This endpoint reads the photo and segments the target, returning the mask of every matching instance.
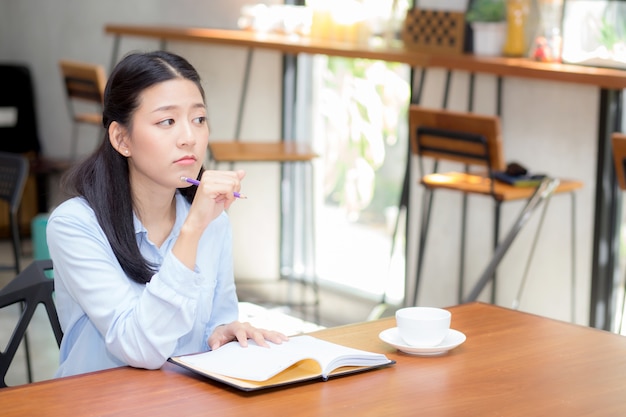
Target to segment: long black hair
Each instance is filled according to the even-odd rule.
[[[139,97],[144,90],[156,84],[178,78],[186,79],[195,83],[201,94],[204,102],[205,96],[199,75],[193,66],[181,56],[166,51],[156,51],[145,53],[132,53],[124,57],[115,67],[109,77],[105,88],[103,110],[104,139],[97,149],[83,161],[68,172],[64,177],[62,187],[69,196],[83,196],[94,211],[97,219],[105,234],[118,261],[127,275],[133,280],[139,283],[149,283],[157,268],[145,259],[140,252],[136,239],[133,222],[133,205],[130,187],[128,161],[110,143],[108,129],[111,123],[115,121],[130,130],[132,126],[132,118],[139,105]],[[178,189],[190,203],[194,199],[196,186]]]

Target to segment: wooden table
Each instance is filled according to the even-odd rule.
[[[600,91],[596,163],[594,230],[591,277],[590,324],[595,327],[610,329],[614,313],[613,289],[619,254],[619,241],[618,236],[620,195],[614,172],[610,137],[613,132],[621,130],[623,91],[626,87],[626,71],[615,69],[553,63],[543,63],[524,58],[484,57],[469,54],[457,55],[433,54],[407,49],[403,45],[376,47],[320,39],[291,37],[279,34],[260,34],[250,31],[184,27],[123,25],[105,25],[105,33],[115,36],[111,64],[118,60],[120,40],[124,36],[152,38],[161,40],[161,48],[165,49],[166,41],[179,41],[241,47],[248,49],[248,54],[235,138],[238,138],[241,126],[241,117],[252,55],[255,49],[272,50],[291,56],[299,54],[319,54],[352,58],[362,58],[403,63],[415,68],[438,68],[493,75],[500,77],[516,77],[596,86]],[[410,183],[409,169],[404,183]]]
[[[3,416],[80,416],[84,415],[131,416],[277,416],[282,415],[305,416],[518,416],[603,416],[626,416],[626,338],[605,331],[571,324],[482,303],[471,303],[450,308],[453,328],[466,333],[467,339],[464,344],[442,356],[420,357],[400,353],[377,338],[380,331],[395,326],[395,320],[391,318],[328,329],[313,333],[319,337],[346,345],[387,354],[396,364],[390,367],[345,377],[253,393],[245,393],[192,374],[168,362],[161,370],[151,371],[126,367],[77,376],[41,382],[0,390],[0,402]]]

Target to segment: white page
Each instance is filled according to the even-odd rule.
[[[178,357],[182,362],[190,366],[202,369],[207,372],[220,374],[226,376],[254,381],[264,381],[279,373],[290,366],[304,359],[314,359],[321,363],[322,370],[339,355],[348,355],[362,359],[354,361],[350,361],[350,365],[359,366],[382,364],[389,362],[385,355],[350,348],[328,342],[309,336],[296,336],[281,344],[275,344],[268,342],[270,348],[260,347],[250,339],[248,347],[241,347],[238,342],[231,342],[214,351],[206,352],[201,354]]]

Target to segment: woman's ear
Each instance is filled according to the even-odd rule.
[[[114,149],[116,149],[122,156],[129,157],[130,155],[130,150],[128,146],[127,136],[127,132],[125,128],[117,122],[113,121],[109,126],[108,130],[109,132],[109,140]]]

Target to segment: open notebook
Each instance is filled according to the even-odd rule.
[[[171,362],[202,375],[242,390],[248,391],[313,380],[326,380],[330,377],[369,370],[396,363],[383,354],[365,351],[344,346],[306,335],[291,337],[289,341],[281,344],[270,344],[270,348],[261,347],[249,340],[249,347],[243,347],[237,342],[231,342],[214,351],[169,358]]]

